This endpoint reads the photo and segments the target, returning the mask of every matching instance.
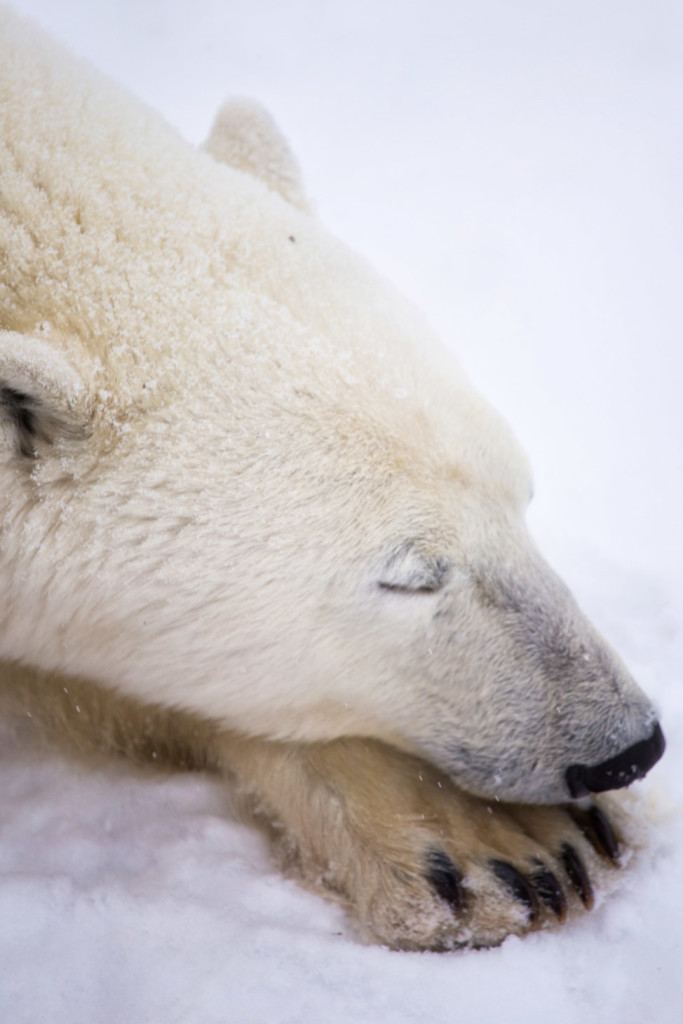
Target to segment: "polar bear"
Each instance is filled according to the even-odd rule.
[[[0,14],[0,594],[0,655],[4,684],[47,709],[46,719],[133,753],[166,745],[223,770],[256,816],[267,824],[289,870],[346,904],[364,937],[406,950],[490,944],[589,906],[608,862],[619,860],[619,830],[590,794],[621,787],[645,773],[663,752],[663,736],[652,707],[533,546],[523,520],[531,489],[528,465],[508,427],[474,390],[410,305],[322,227],[310,209],[296,162],[271,119],[251,103],[235,102],[222,109],[204,151],[195,151],[142,105],[3,8]]]

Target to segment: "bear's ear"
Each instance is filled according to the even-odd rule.
[[[17,454],[27,458],[35,458],[42,444],[52,444],[58,437],[77,438],[85,435],[88,418],[88,394],[83,380],[62,352],[37,337],[0,330],[0,436],[5,435],[5,446],[9,443]]]
[[[285,138],[269,113],[258,103],[250,99],[235,98],[226,102],[218,111],[210,134],[203,148],[218,161],[245,172],[259,179],[293,205],[305,211],[311,212],[304,189],[299,166]]]

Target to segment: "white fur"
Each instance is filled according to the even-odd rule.
[[[310,215],[290,151],[267,119],[242,104],[222,116],[205,152],[195,152],[140,104],[4,10],[0,11],[0,379],[72,425],[37,438],[35,459],[18,456],[9,419],[0,456],[0,657],[83,677],[144,702],[184,709],[223,728],[266,739],[320,741],[352,735],[373,737],[427,757],[471,791],[536,802],[566,798],[564,772],[571,763],[597,763],[650,734],[654,713],[533,547],[522,521],[530,490],[528,466],[507,426],[472,389],[412,308]]]

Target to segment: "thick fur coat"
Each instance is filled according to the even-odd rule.
[[[621,753],[647,746],[637,770],[647,770],[659,741],[652,707],[533,547],[522,520],[531,489],[528,465],[508,428],[472,388],[409,304],[323,228],[311,213],[295,160],[269,116],[252,104],[237,101],[223,108],[204,151],[194,151],[153,113],[0,8],[0,652],[8,684],[33,694],[42,687],[49,718],[71,717],[61,693],[80,692],[81,730],[118,737],[113,746],[138,747],[176,711],[177,730],[204,760],[223,766],[278,835],[305,882],[322,885],[346,902],[368,936],[409,948],[490,942],[567,910],[566,887],[589,904],[591,847],[562,809],[491,812],[477,797],[549,805],[589,791],[606,763],[624,785]],[[596,809],[597,846],[614,858],[616,838]]]

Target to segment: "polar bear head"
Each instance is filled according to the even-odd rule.
[[[0,130],[0,247],[7,256],[0,274],[0,519],[2,523],[0,656],[83,676],[151,703],[186,709],[225,728],[277,739],[312,741],[351,735],[375,736],[428,757],[471,792],[515,800],[552,801],[625,784],[649,768],[664,746],[652,707],[533,546],[523,520],[531,488],[527,462],[506,425],[469,384],[409,305],[319,225],[310,212],[292,154],[266,115],[244,102],[224,108],[204,153],[195,153],[144,109],[46,48],[27,57],[8,32],[2,65],[10,96]]]

